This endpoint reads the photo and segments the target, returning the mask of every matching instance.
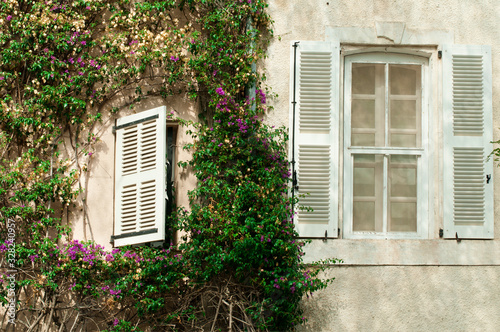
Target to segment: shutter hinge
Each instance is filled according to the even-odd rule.
[[[327,230],[325,230],[325,235],[323,241],[324,242],[328,241],[327,240]]]
[[[443,238],[444,234],[444,230],[443,229],[439,229],[439,237],[442,238]]]
[[[438,58],[441,59],[442,57],[442,52],[440,49],[438,52]]]
[[[491,174],[487,174],[486,177],[486,182],[488,185],[491,179]]]
[[[116,126],[112,126],[112,134],[116,134]]]
[[[458,236],[458,234],[456,231],[456,240],[458,244],[459,242],[460,244],[461,240]]]
[[[340,233],[341,231],[339,227],[338,230],[338,236],[336,237],[340,238]]]

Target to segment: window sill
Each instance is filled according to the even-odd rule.
[[[309,263],[319,260],[330,258],[342,259],[345,265],[405,265],[409,266],[434,265],[500,265],[500,255],[494,255],[493,252],[500,252],[500,240],[460,240],[462,241],[437,239],[433,240],[389,240],[367,239],[360,240],[340,239],[329,239],[325,241],[316,239],[305,246],[304,262]]]

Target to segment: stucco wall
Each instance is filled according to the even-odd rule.
[[[500,217],[495,218],[495,240],[446,240],[439,238],[439,229],[443,228],[442,213],[442,138],[440,130],[441,113],[439,93],[434,91],[431,115],[435,125],[433,134],[437,141],[433,155],[433,183],[429,240],[348,240],[344,239],[314,240],[306,249],[306,261],[335,257],[345,260],[344,266],[331,268],[326,274],[337,278],[329,288],[320,292],[304,302],[306,313],[310,319],[303,330],[310,331],[499,331],[500,324]],[[274,111],[266,120],[274,125],[290,126],[291,43],[295,41],[324,41],[332,38],[332,34],[356,30],[369,37],[360,36],[358,41],[344,47],[360,47],[374,45],[392,46],[399,44],[397,36],[413,45],[429,46],[433,55],[432,79],[439,84],[440,62],[436,55],[443,43],[490,45],[492,49],[493,81],[493,133],[495,141],[500,139],[500,31],[497,26],[500,15],[500,2],[493,0],[466,1],[460,0],[348,0],[269,0],[269,11],[275,22],[273,29],[277,37],[270,45],[266,62],[267,83],[279,97],[273,101]],[[377,30],[384,23],[393,23],[404,32],[395,32],[387,37],[377,37]],[[493,175],[496,192],[500,192],[500,174],[497,166]],[[494,194],[495,215],[500,216],[500,195]],[[427,42],[429,36],[439,43]],[[338,226],[342,228],[342,217]]]
[[[379,266],[375,267],[361,266],[335,267],[328,273],[329,277],[333,276],[337,279],[325,290],[314,293],[312,297],[304,300],[305,313],[309,320],[301,331],[453,331],[498,331],[500,324],[500,293],[498,283],[499,267],[441,266]]]

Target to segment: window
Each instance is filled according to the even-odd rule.
[[[427,99],[425,86],[428,58],[382,53],[346,55],[344,69],[344,199],[344,233],[346,237],[426,237],[426,210],[424,206],[427,168]]]
[[[446,238],[493,238],[493,214],[492,161],[486,158],[492,149],[491,76],[491,48],[486,46],[443,45],[438,59],[436,50],[427,55],[415,50],[368,48],[349,54],[341,54],[339,42],[300,42],[292,45],[292,104],[291,128],[295,128],[293,153],[296,164],[298,192],[302,205],[312,208],[299,210],[295,219],[298,232],[303,237],[337,237],[342,226],[344,238],[437,238],[439,234],[429,233],[430,215],[440,214],[437,220]]]
[[[167,142],[166,107],[160,107],[118,119],[114,128],[116,136],[115,171],[115,214],[113,242],[115,246],[120,246],[165,241],[165,217],[168,206],[167,183]],[[172,136],[171,130],[169,136]]]

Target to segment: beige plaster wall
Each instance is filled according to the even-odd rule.
[[[498,283],[499,267],[441,266],[345,266],[333,268],[326,276],[337,278],[327,289],[314,293],[312,297],[303,301],[305,314],[310,319],[300,331],[322,332],[331,331],[436,331],[445,332],[486,331],[497,332],[500,326],[500,292]]]
[[[442,192],[440,175],[443,171],[440,126],[440,95],[437,87],[433,92],[431,110],[434,127],[433,137],[438,137],[433,155],[433,199],[430,205],[429,240],[349,240],[343,239],[315,240],[306,247],[306,261],[337,257],[345,260],[344,266],[331,268],[327,274],[337,278],[330,287],[304,302],[306,313],[310,319],[303,331],[500,331],[500,217],[495,217],[495,240],[442,240],[438,234],[442,224]],[[277,37],[270,45],[265,65],[268,84],[279,97],[272,102],[275,109],[266,120],[274,125],[290,126],[291,44],[296,41],[325,41],[335,37],[342,41],[342,34],[356,29],[360,34],[354,43],[340,45],[348,48],[376,45],[397,46],[409,44],[427,46],[432,54],[432,80],[440,82],[441,64],[436,52],[445,43],[490,45],[492,49],[493,79],[493,116],[494,140],[500,139],[500,31],[498,23],[500,16],[500,2],[496,0],[306,0],[269,0],[269,12],[275,22],[273,29]],[[496,190],[494,202],[496,216],[500,216],[500,174],[498,166],[493,175]],[[380,32],[383,25],[390,26],[394,23],[394,31]],[[428,40],[440,40],[435,43]]]

